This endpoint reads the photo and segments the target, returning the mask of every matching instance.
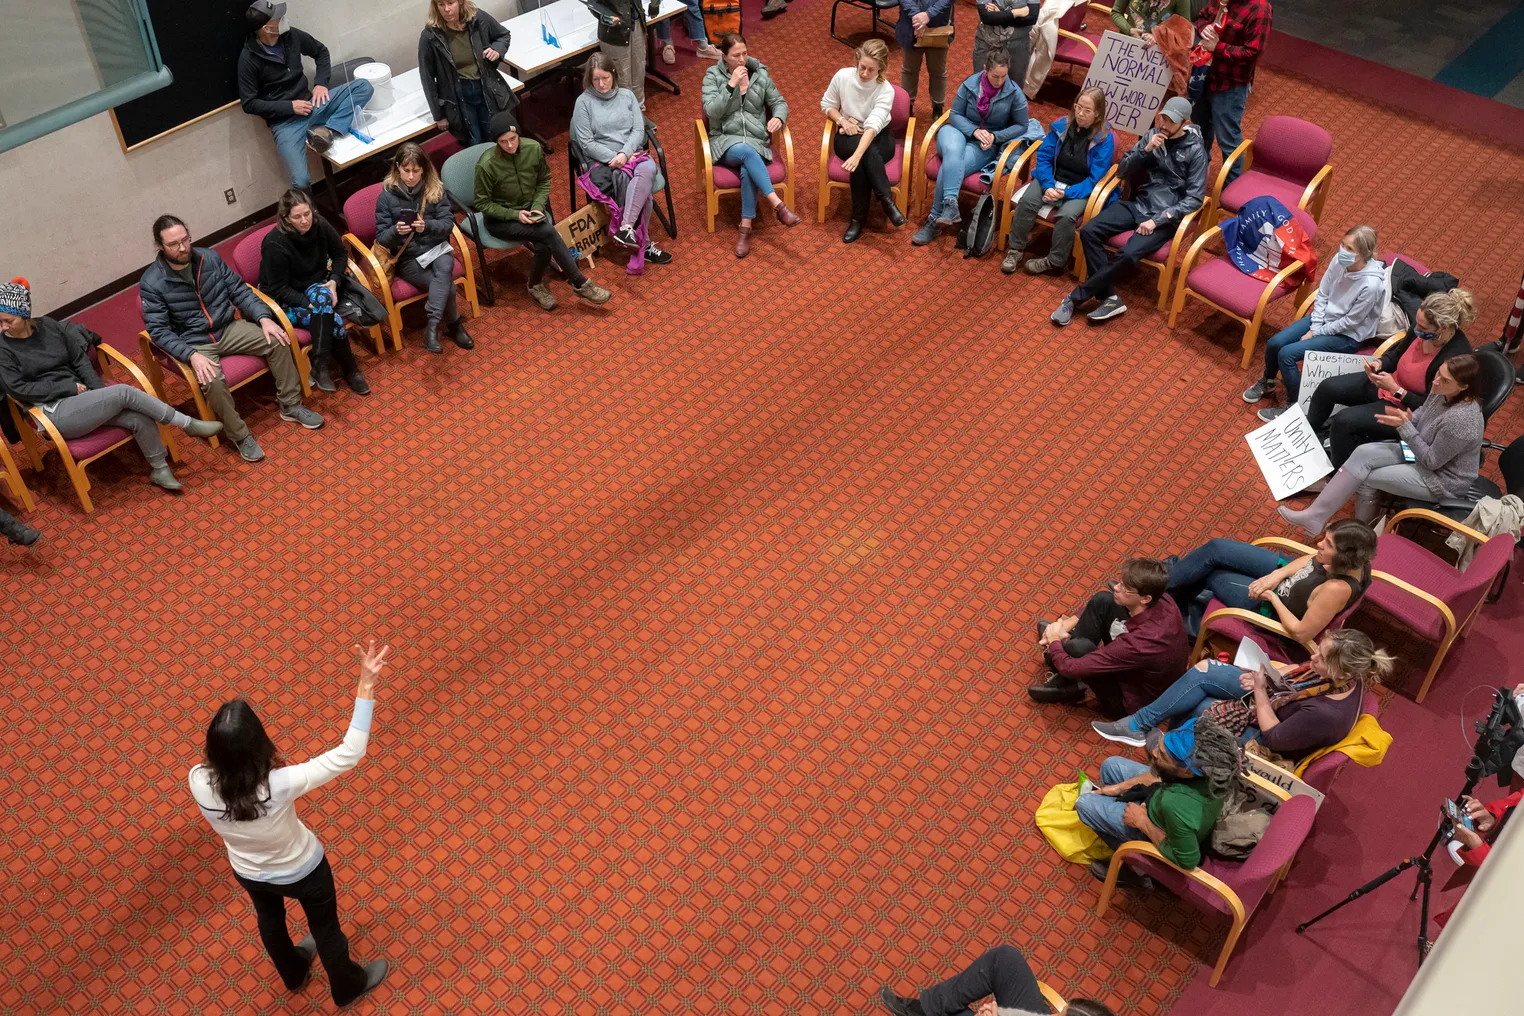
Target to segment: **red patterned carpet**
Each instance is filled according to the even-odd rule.
[[[1070,283],[999,275],[996,260],[963,261],[946,241],[918,251],[874,221],[862,243],[840,246],[844,214],[812,224],[822,88],[850,51],[826,37],[827,4],[802,1],[751,38],[791,102],[805,226],[764,225],[749,261],[732,258],[734,198],[708,236],[690,166],[700,66],[679,65],[683,96],[649,93],[668,148],[681,230],[674,263],[633,279],[601,260],[593,275],[617,293],[607,313],[575,305],[546,316],[522,295],[523,260],[494,262],[500,301],[473,325],[479,348],[430,357],[415,344],[366,364],[376,395],[320,397],[329,427],[313,434],[279,422],[268,385],[241,397],[269,459],[254,467],[197,444],[179,469],[184,495],[159,496],[135,456],[94,468],[96,514],[82,514],[56,461],[33,484],[47,541],[30,554],[7,551],[3,848],[10,883],[0,915],[1,1011],[21,1013],[329,1012],[324,976],[294,998],[283,993],[256,938],[252,910],[184,788],[212,710],[234,693],[252,698],[289,759],[336,744],[349,711],[355,641],[372,632],[395,646],[368,758],[301,808],[333,858],[355,954],[397,964],[368,1011],[383,1013],[871,1012],[878,984],[926,985],[1001,940],[1023,945],[1044,980],[1138,1016],[1168,1013],[1223,930],[1164,898],[1128,902],[1097,923],[1091,879],[1049,852],[1030,820],[1044,789],[1105,757],[1081,713],[1031,705],[1023,690],[1039,667],[1029,639],[1035,616],[1080,603],[1128,553],[1177,551],[1209,536],[1283,532],[1240,437],[1250,427],[1230,324],[1191,309],[1173,333],[1149,306],[1149,277],[1131,284],[1133,312],[1106,328],[1052,329],[1045,318]],[[1524,156],[1276,73],[1263,73],[1248,116],[1298,112],[1335,132],[1337,169],[1324,225],[1372,221],[1384,241],[1465,279],[1483,310],[1473,340],[1495,338],[1518,277],[1502,239],[1524,233]],[[115,300],[85,316],[111,339],[133,345],[130,302]],[[1519,432],[1518,400],[1491,424],[1495,438]],[[557,206],[565,206],[564,147],[557,146]],[[951,62],[968,67],[967,33]]]

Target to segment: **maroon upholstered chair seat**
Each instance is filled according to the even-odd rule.
[[[1192,290],[1221,307],[1247,320],[1254,317],[1259,300],[1267,285],[1266,281],[1244,274],[1228,257],[1216,257],[1197,265],[1190,274],[1188,284]],[[1280,285],[1271,298],[1271,303],[1290,296],[1296,292],[1296,286]]]
[[[1146,256],[1146,260],[1162,264],[1167,262],[1178,236],[1178,234],[1167,243],[1155,251]],[[1107,239],[1107,244],[1112,247],[1120,249],[1134,236],[1135,230],[1129,230],[1115,235]]]
[[[1388,572],[1436,596],[1451,608],[1458,620],[1466,616],[1485,587],[1478,589],[1475,580],[1467,581],[1479,562],[1474,561],[1467,572],[1461,572],[1422,546],[1399,535],[1388,533],[1378,536],[1376,565],[1383,571]],[[1439,642],[1445,637],[1446,629],[1441,615],[1432,605],[1399,589],[1377,582],[1367,595],[1383,609],[1429,641]],[[1489,545],[1505,537],[1498,537],[1479,549],[1476,556],[1481,558]],[[1489,574],[1485,567],[1476,574]]]
[[[1326,795],[1330,793],[1333,782],[1339,773],[1349,761],[1349,757],[1342,752],[1334,751],[1320,757],[1307,766],[1301,775],[1303,782]],[[1379,701],[1375,693],[1367,689],[1363,693],[1362,714],[1374,717],[1378,715]]]
[[[980,172],[976,172],[965,177],[960,186],[962,190],[975,194],[983,194],[989,189],[987,184],[982,180]],[[934,152],[926,159],[926,175],[928,180],[936,180],[940,168],[941,162],[939,153]]]
[[[393,299],[399,302],[418,296],[424,292],[400,277],[394,276],[390,282]],[[465,271],[459,258],[455,258],[453,263],[452,278],[458,279],[464,277]]]
[[[221,366],[228,385],[231,388],[266,370],[266,363],[262,358],[243,354],[236,354],[221,358]]]
[[[718,189],[736,189],[742,186],[738,170],[715,162],[712,172],[713,185]],[[774,152],[774,157],[767,162],[768,178],[775,185],[785,182],[786,168]]]
[[[1298,207],[1307,183],[1288,180],[1262,172],[1256,167],[1243,173],[1223,189],[1221,201],[1223,209],[1236,215],[1243,205],[1254,197],[1269,196],[1276,198],[1295,216],[1310,238],[1317,237],[1318,225],[1309,212]]]
[[[106,451],[119,443],[134,438],[130,431],[114,426],[108,425],[99,428],[91,433],[80,438],[66,439],[65,443],[70,453],[76,461],[87,460]]]
[[[1054,47],[1053,62],[1058,63],[1069,63],[1089,68],[1093,62],[1094,53],[1090,48],[1080,41],[1064,36],[1059,36]]]
[[[886,178],[891,185],[898,185],[900,182],[905,144],[903,137],[896,137],[893,155],[886,165]],[[839,183],[848,183],[851,177],[844,168],[842,161],[835,153],[833,149],[830,155],[827,170],[828,180]]]

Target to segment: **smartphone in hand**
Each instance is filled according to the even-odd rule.
[[[1474,823],[1469,814],[1453,800],[1446,800],[1444,807],[1444,811],[1454,824],[1474,831]]]

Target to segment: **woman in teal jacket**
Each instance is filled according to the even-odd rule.
[[[1032,178],[1016,201],[1006,256],[1000,268],[1006,274],[1015,272],[1028,245],[1038,214],[1046,209],[1054,227],[1052,241],[1047,257],[1027,260],[1024,268],[1032,275],[1066,268],[1072,251],[1077,225],[1096,186],[1112,165],[1115,149],[1114,136],[1106,125],[1105,91],[1098,87],[1084,89],[1075,101],[1070,117],[1060,118],[1051,125],[1036,155]]]

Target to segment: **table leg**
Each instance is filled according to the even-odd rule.
[[[330,202],[335,222],[343,223],[343,211],[335,179],[335,169],[331,163],[324,159],[322,163],[324,173],[325,189]]]

